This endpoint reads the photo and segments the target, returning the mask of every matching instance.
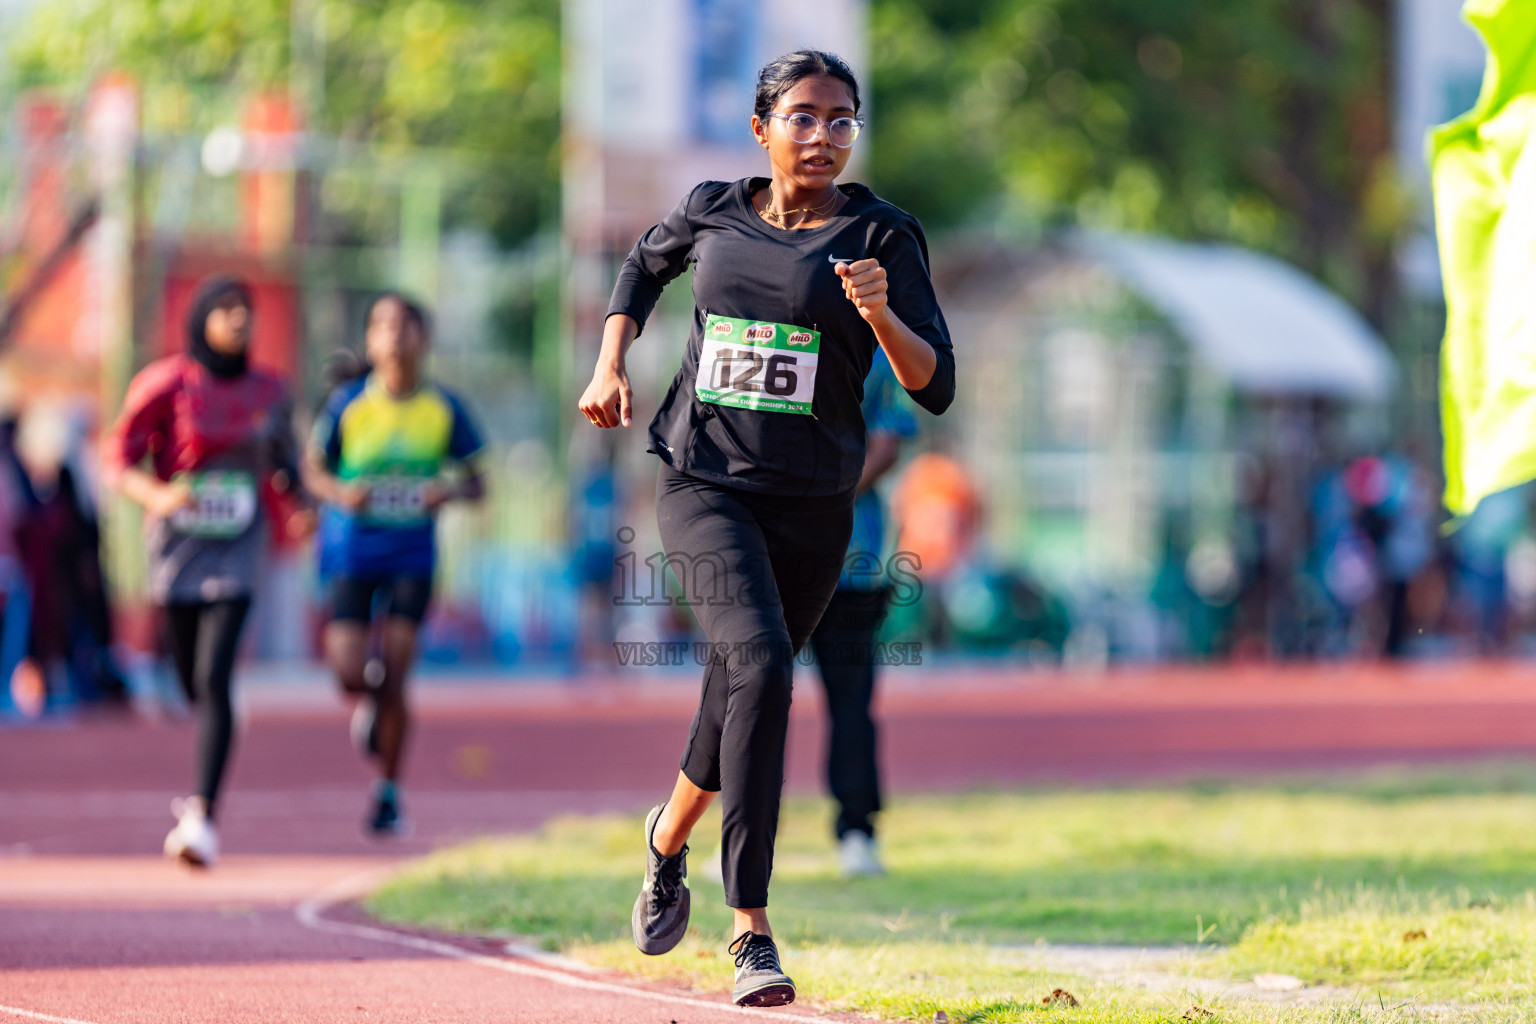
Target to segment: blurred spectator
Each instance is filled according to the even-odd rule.
[[[893,621],[898,630],[918,626],[940,649],[951,645],[952,638],[943,590],[971,556],[979,527],[980,502],[969,472],[956,459],[931,451],[911,459],[891,493],[891,509],[898,527],[896,549],[889,567],[894,573],[917,581],[908,585],[914,593],[893,593]]]
[[[1405,656],[1412,633],[1409,594],[1414,579],[1430,564],[1434,553],[1433,516],[1436,508],[1425,474],[1407,457],[1390,454],[1356,459],[1326,475],[1314,492],[1314,569],[1333,608],[1321,649],[1324,654],[1377,654],[1396,659]]]
[[[893,504],[900,527],[898,553],[910,553],[920,559],[920,572],[925,583],[936,582],[953,572],[972,550],[979,524],[979,498],[969,472],[957,461],[936,453],[926,453],[913,459],[903,474],[893,497]]]
[[[1431,564],[1435,551],[1435,518],[1438,506],[1428,477],[1416,463],[1407,457],[1390,456],[1382,460],[1386,472],[1385,493],[1374,514],[1382,521],[1379,526],[1378,557],[1385,588],[1387,625],[1382,650],[1388,658],[1402,658],[1407,654],[1413,623],[1410,589],[1415,579]]]
[[[1033,662],[1054,663],[1061,659],[1074,623],[1063,601],[1022,568],[1002,564],[979,544],[982,510],[980,495],[968,468],[948,455],[930,452],[911,459],[892,494],[892,510],[899,525],[897,549],[888,564],[892,585],[892,632],[900,634],[916,625],[939,647],[991,654],[1023,655]],[[1111,630],[1089,613],[1086,632],[1102,636],[1089,645],[1103,650],[1096,657],[1108,656]],[[1116,616],[1102,601],[1096,606],[1108,619]]]
[[[0,617],[0,700],[0,711],[13,707],[11,688],[13,675],[27,653],[30,630],[30,590],[20,558],[17,535],[31,489],[15,447],[18,421],[8,414],[0,423]]]
[[[39,406],[22,423],[15,448],[21,457],[13,464],[23,470],[18,479],[24,480],[22,512],[16,531],[20,558],[31,593],[31,626],[27,653],[42,671],[51,703],[95,702],[125,704],[129,693],[112,655],[112,621],[100,558],[100,531],[94,498],[88,485],[89,471],[82,461],[84,426],[57,407]]]

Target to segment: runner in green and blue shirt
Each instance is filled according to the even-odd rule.
[[[415,654],[418,630],[430,600],[435,559],[435,513],[450,499],[478,500],[484,490],[475,461],[483,449],[482,437],[458,397],[424,377],[421,366],[427,341],[425,314],[413,301],[392,292],[374,302],[367,326],[368,375],[334,389],[316,423],[307,466],[311,490],[326,502],[318,537],[320,569],[329,591],[332,618],[325,631],[325,654],[345,693],[359,699],[353,722],[353,737],[366,755],[377,758],[380,775],[367,825],[376,834],[400,833],[404,828],[397,785],[409,719],[403,690]],[[369,642],[375,613],[383,617],[381,658],[369,659]]]

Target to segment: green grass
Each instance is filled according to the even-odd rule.
[[[889,877],[849,883],[838,877],[822,801],[788,801],[781,827],[771,910],[788,968],[813,1006],[927,1021],[941,1008],[955,1021],[1178,1021],[1193,1002],[1215,1011],[1212,1021],[1536,1020],[1536,775],[1524,768],[1472,771],[1265,786],[983,794],[897,799],[881,821]],[[730,985],[729,918],[718,887],[696,871],[719,821],[706,818],[695,842],[693,926],[680,948],[664,958],[642,958],[628,941],[628,919],[641,872],[638,817],[558,820],[537,835],[484,841],[426,857],[386,885],[369,904],[385,920],[477,933],[519,935],[600,965],[717,990]],[[1216,951],[1187,961],[1157,990],[1049,969],[1027,951],[1041,944],[1195,945],[1202,942]],[[1289,973],[1340,990],[1323,1002],[1262,1000],[1225,985],[1265,972]],[[1059,986],[1083,1000],[1076,1010],[1043,1007],[1039,999]]]

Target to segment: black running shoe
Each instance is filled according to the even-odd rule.
[[[647,864],[641,890],[632,912],[632,933],[637,948],[647,955],[660,955],[673,949],[685,934],[689,919],[691,901],[690,892],[686,884],[686,866],[687,846],[673,856],[664,857],[656,851],[652,841],[656,824],[665,805],[657,805],[647,816],[644,830],[647,852]]]
[[[787,1005],[794,1001],[796,993],[793,981],[782,972],[777,948],[771,936],[745,932],[728,946],[728,952],[735,957],[735,981],[732,1000],[739,1006],[766,1007]]]
[[[365,822],[366,828],[372,835],[380,837],[408,835],[409,826],[402,809],[398,792],[383,792],[375,790],[369,815]]]

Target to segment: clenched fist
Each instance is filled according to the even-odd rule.
[[[855,306],[859,313],[867,322],[876,323],[886,317],[887,301],[887,287],[886,272],[876,259],[870,258],[850,263],[837,263],[834,270],[842,280],[845,295]]]
[[[632,388],[623,365],[604,364],[600,362],[591,381],[579,401],[580,410],[593,424],[603,428],[610,428],[619,426],[630,427],[632,420]]]

